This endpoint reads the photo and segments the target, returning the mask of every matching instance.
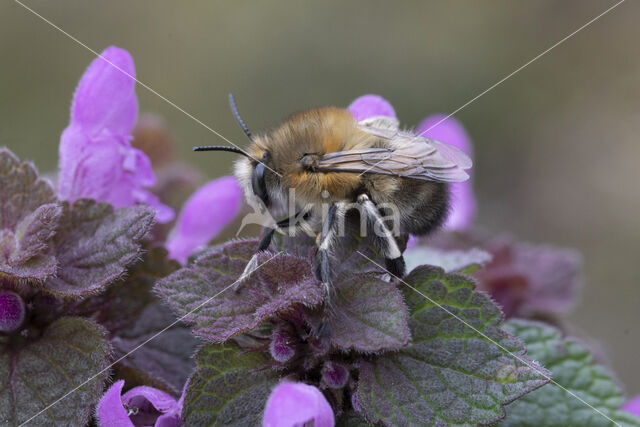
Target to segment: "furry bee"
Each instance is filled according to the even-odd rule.
[[[259,244],[258,251],[267,250],[275,230],[289,231],[302,228],[301,223],[310,224],[313,232],[317,234],[318,257],[315,272],[316,276],[325,286],[325,297],[329,294],[330,275],[329,254],[338,239],[338,219],[344,216],[347,210],[356,207],[372,228],[376,228],[374,239],[385,259],[390,275],[400,279],[405,274],[405,264],[397,239],[402,234],[426,235],[440,226],[446,218],[449,198],[448,183],[466,181],[470,176],[464,171],[472,166],[470,158],[455,147],[419,136],[409,131],[401,130],[396,118],[376,117],[356,122],[350,112],[344,109],[332,107],[314,109],[294,114],[273,130],[263,135],[254,136],[245,124],[238,112],[232,94],[229,98],[232,113],[252,143],[247,152],[234,147],[222,146],[193,147],[195,151],[231,151],[246,156],[235,163],[235,174],[247,197],[257,199],[271,212],[285,211],[290,201],[290,189],[295,190],[296,213],[268,229]],[[394,231],[389,225],[389,219],[381,209],[382,205],[396,207],[397,216]],[[245,270],[244,278],[256,268],[257,259],[255,255]]]

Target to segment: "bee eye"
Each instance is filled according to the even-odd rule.
[[[265,206],[269,207],[269,200],[264,177],[265,167],[265,163],[258,163],[253,171],[252,178],[252,188],[255,195],[262,200]]]

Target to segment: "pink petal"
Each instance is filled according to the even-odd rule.
[[[347,109],[354,117],[354,121],[360,121],[368,118],[377,116],[396,117],[394,109],[390,103],[380,96],[371,94],[364,95],[354,100]]]
[[[96,411],[98,422],[101,427],[134,427],[134,425],[129,418],[121,400],[121,394],[124,384],[124,380],[119,380],[110,387],[99,402]]]
[[[94,60],[81,79],[74,96],[70,124],[61,136],[60,151],[59,198],[72,202],[81,198],[88,198],[111,204],[117,208],[142,203],[150,204],[156,211],[156,221],[161,223],[171,221],[175,215],[173,211],[145,188],[154,186],[156,182],[149,158],[140,150],[130,146],[131,132],[137,116],[137,99],[134,91],[135,81],[135,70],[132,58],[127,51],[110,46],[103,52],[102,56]]]
[[[463,127],[459,121],[452,117],[446,118],[446,115],[434,115],[427,118],[418,125],[417,133],[425,137],[447,143],[456,147],[473,157],[473,152],[471,140]],[[448,218],[445,224],[445,228],[451,230],[463,230],[469,228],[472,224],[475,218],[477,208],[471,180],[460,183],[454,183],[450,185],[451,193],[451,210]]]
[[[149,191],[145,190],[136,190],[133,194],[136,202],[145,204],[151,207],[155,210],[155,220],[159,223],[167,223],[173,220],[175,216],[174,210],[170,207],[162,203],[158,197],[154,194]]]
[[[630,400],[623,405],[620,409],[640,417],[640,396],[638,396],[633,399]]]
[[[176,400],[173,397],[162,391],[148,386],[139,386],[133,388],[125,393],[122,397],[122,401],[128,405],[137,407],[142,406],[143,402],[147,401],[152,404],[154,408],[163,413],[173,409],[177,404]]]
[[[89,140],[84,130],[76,126],[70,126],[63,132],[59,149],[60,157],[59,195],[61,199],[72,202],[81,198],[92,198],[96,200],[113,204],[117,207],[133,204],[133,197],[120,185],[123,176],[122,163],[123,148],[120,141],[116,138],[105,135],[101,138],[94,140]],[[114,189],[118,190],[114,195]]]
[[[467,154],[472,157],[473,153],[472,144],[470,138],[461,123],[456,119],[452,117],[446,118],[446,115],[438,114],[427,117],[419,124],[416,132],[427,138],[434,139],[455,146]]]
[[[135,68],[131,55],[126,51],[112,46],[104,50],[101,55],[93,61],[85,72],[75,92],[71,113],[71,123],[80,126],[91,136],[95,136],[105,129],[117,134],[130,134],[137,117],[137,99],[134,92],[135,80]]]
[[[315,427],[330,427],[335,426],[334,415],[331,407],[322,393],[318,388],[302,383],[283,382],[276,387],[271,394],[266,405],[263,421],[263,427],[288,427],[301,426],[311,421]]]
[[[178,218],[177,224],[166,246],[169,252],[170,257],[184,264],[193,252],[208,243],[225,227],[233,220],[240,210],[243,195],[242,191],[234,177],[223,177],[206,184],[194,193],[185,204]]]

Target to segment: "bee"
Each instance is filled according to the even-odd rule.
[[[238,113],[233,96],[229,95],[230,106],[236,120],[252,143],[247,151],[227,146],[194,147],[194,151],[231,151],[245,156],[235,163],[235,174],[247,198],[257,200],[270,212],[285,212],[295,194],[295,213],[266,230],[257,248],[258,252],[267,250],[275,231],[287,232],[310,229],[316,235],[317,251],[315,275],[324,286],[326,300],[329,296],[331,277],[330,253],[340,239],[338,223],[350,209],[356,208],[371,230],[376,229],[372,236],[385,260],[386,268],[392,277],[401,278],[405,273],[405,265],[398,238],[408,233],[419,236],[429,234],[442,224],[448,213],[449,192],[448,183],[465,181],[470,177],[465,171],[473,166],[470,158],[455,147],[400,129],[398,120],[388,117],[373,117],[357,122],[347,109],[332,107],[312,109],[294,114],[268,133],[254,136]],[[257,253],[248,264],[242,277],[246,278],[257,266]],[[389,210],[395,213],[394,218],[389,218]]]

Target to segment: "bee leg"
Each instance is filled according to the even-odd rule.
[[[369,198],[366,194],[361,194],[357,199],[360,204],[364,207],[365,213],[372,223],[372,227],[375,240],[385,257],[385,262],[386,268],[392,279],[399,279],[404,276],[406,267],[404,259],[396,241],[392,233],[384,222],[377,207]]]
[[[282,229],[280,230],[288,229],[292,227],[299,227],[297,223],[297,219],[301,212],[297,212],[294,216],[287,218],[276,223],[276,228],[268,228],[266,232],[259,243],[258,250],[252,257],[245,267],[245,268],[239,279],[233,287],[234,291],[238,292],[242,283],[244,283],[258,266],[258,254],[267,250],[271,243],[274,234],[277,229]],[[302,216],[306,220],[311,213],[307,212]]]
[[[315,270],[316,278],[322,283],[323,289],[323,311],[321,320],[313,334],[319,337],[326,337],[331,333],[328,326],[331,304],[331,281],[330,260],[329,255],[335,234],[336,219],[338,212],[342,210],[342,206],[338,204],[333,204],[329,209],[327,217],[323,224],[318,248],[319,262]]]

